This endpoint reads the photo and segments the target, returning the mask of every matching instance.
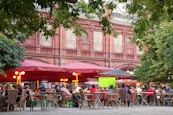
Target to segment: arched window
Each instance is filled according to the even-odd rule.
[[[94,51],[103,51],[103,32],[98,32],[94,31],[93,36],[93,40],[94,38],[93,43],[94,47]]]
[[[68,29],[66,32],[66,47],[70,49],[76,49],[76,37],[74,33],[73,34],[73,29]]]
[[[44,33],[42,31],[40,34],[40,46],[47,47],[52,47],[52,37],[50,36],[44,36]]]
[[[130,37],[129,36],[126,40],[126,45],[132,45],[132,42]]]
[[[88,40],[88,35],[85,33],[81,33],[83,34],[79,37],[83,40],[81,41],[87,42]]]
[[[40,36],[40,46],[45,47],[52,47],[52,37],[50,36],[45,36],[43,31],[42,33],[41,31]],[[52,27],[52,25],[47,24],[47,29],[51,29]]]
[[[123,43],[122,34],[120,34],[115,38],[114,39],[114,52],[117,53],[122,53],[123,48],[122,50],[123,47],[122,46]]]

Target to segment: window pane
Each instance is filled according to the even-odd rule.
[[[93,35],[94,41],[94,51],[103,51],[103,33],[101,32],[94,32],[94,37]]]
[[[122,53],[122,43],[123,43],[122,39],[122,35],[121,34],[116,36],[118,37],[116,38],[114,38],[114,49],[115,53]]]
[[[74,33],[73,34],[73,29],[68,29],[66,32],[66,47],[70,49],[76,49],[76,37]]]

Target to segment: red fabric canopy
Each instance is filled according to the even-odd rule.
[[[96,65],[82,62],[76,62],[72,63],[60,66],[63,68],[67,71],[65,75],[63,76],[69,79],[69,81],[75,80],[75,76],[71,74],[74,72],[79,74],[78,75],[79,82],[84,82],[88,81],[88,78],[92,78],[98,75],[99,72],[109,71],[110,70],[114,70],[111,68],[109,68]]]
[[[72,63],[61,66],[62,67],[68,71],[66,72],[74,73],[72,72],[83,73],[96,73],[102,71],[102,72],[105,71],[114,70],[111,68],[109,68],[96,65],[87,63],[77,62],[73,62],[75,63]]]
[[[41,61],[35,60],[26,60],[22,62],[21,63],[21,67],[20,67],[15,70],[29,71],[61,71],[64,69],[61,67],[56,65],[45,63]]]
[[[38,60],[26,60],[23,62],[21,62],[21,67],[17,68],[13,70],[6,71],[7,75],[7,77],[4,77],[0,76],[0,82],[15,82],[16,80],[17,79],[13,79],[13,75],[15,74],[15,71],[25,71],[25,75],[22,75],[22,81],[28,81],[45,80],[58,81],[59,77],[65,74],[63,73],[65,72],[63,68],[59,66],[55,65],[42,62]]]

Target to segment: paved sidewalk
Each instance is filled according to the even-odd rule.
[[[40,108],[34,108],[34,111],[30,111],[28,107],[25,111],[3,112],[0,112],[0,115],[173,115],[173,107],[161,107],[141,106],[137,106],[135,107],[120,107],[117,109],[118,108],[113,108],[95,109],[88,109],[70,108],[57,108],[59,109],[50,108],[47,110],[41,111]]]

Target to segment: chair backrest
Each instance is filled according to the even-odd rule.
[[[83,102],[85,99],[83,89],[79,89],[80,94],[80,98]]]
[[[125,90],[119,90],[119,94],[121,102],[122,101],[126,101],[126,99],[127,91]]]
[[[27,96],[26,92],[23,88],[20,101],[22,101],[26,100]]]
[[[55,89],[53,89],[49,88],[51,89],[46,89],[46,93],[55,93],[56,92]]]
[[[12,104],[16,104],[17,94],[18,96],[18,91],[14,89],[10,90],[8,90],[8,103]]]
[[[56,95],[55,94],[51,94],[50,92],[50,94],[48,93],[46,97],[46,100],[49,101],[55,101],[56,99]]]
[[[29,101],[33,102],[34,100],[34,96],[31,91],[32,90],[28,90],[28,93]]]

